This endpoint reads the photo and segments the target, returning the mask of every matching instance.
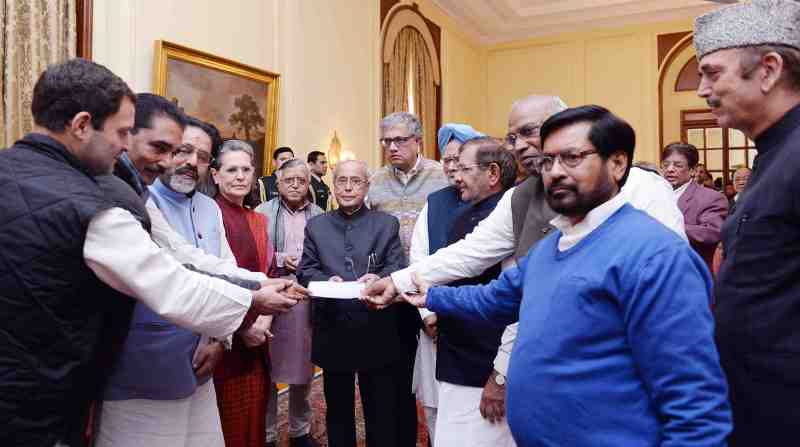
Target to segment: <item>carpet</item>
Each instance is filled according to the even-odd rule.
[[[313,438],[322,446],[327,446],[327,437],[325,425],[325,414],[326,408],[322,384],[322,377],[318,376],[314,379],[311,392],[311,405],[313,413],[311,432]],[[279,447],[289,447],[288,436],[288,393],[280,393],[278,399],[278,411]],[[366,447],[363,414],[357,385],[356,388],[356,423],[358,447]],[[427,447],[427,432],[424,414],[418,403],[418,434],[417,447]]]

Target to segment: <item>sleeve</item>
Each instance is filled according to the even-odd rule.
[[[332,276],[323,272],[321,263],[319,257],[319,250],[315,238],[313,234],[311,222],[308,222],[305,229],[305,234],[303,248],[303,252],[300,263],[298,266],[297,273],[298,282],[307,288],[309,281],[326,281]]]
[[[423,207],[415,223],[412,235],[409,258],[409,264],[414,264],[429,254],[428,223],[428,204],[426,203]]]
[[[636,208],[645,212],[669,228],[685,240],[687,239],[683,214],[678,207],[676,197],[669,183],[657,174],[633,167],[630,171],[628,180],[622,190],[630,204]]]
[[[414,272],[418,272],[422,279],[431,284],[445,284],[456,280],[478,276],[485,270],[513,254],[515,245],[511,204],[512,188],[504,194],[491,214],[478,224],[474,231],[461,240],[439,250],[434,254],[423,259],[407,268],[392,274],[392,280],[400,292],[415,290],[411,279]]]
[[[119,208],[112,208],[96,215],[90,222],[84,245],[84,258],[89,268],[105,283],[116,290],[139,300],[161,316],[178,325],[214,338],[225,338],[239,328],[251,304],[252,292],[219,279],[189,271],[169,254],[157,247],[131,213]]]
[[[490,323],[494,325],[506,326],[518,321],[519,313],[522,297],[522,285],[528,257],[520,259],[517,267],[510,268],[503,272],[500,277],[486,285],[453,287],[442,286],[434,287],[428,290],[426,307],[433,312],[479,323]]]
[[[494,361],[494,370],[506,377],[507,375],[511,353],[516,339],[518,328],[518,323],[514,323],[507,326],[502,335],[501,340],[501,345],[499,346],[497,354]]]
[[[716,193],[712,201],[708,202],[698,215],[698,220],[697,224],[686,224],[686,232],[690,240],[694,242],[706,245],[713,245],[719,243],[721,236],[721,229],[728,212],[728,202],[722,194]]]
[[[199,270],[261,282],[267,278],[263,273],[250,271],[238,267],[233,259],[232,252],[230,258],[224,259],[211,255],[187,241],[171,227],[161,212],[151,199],[147,203],[147,209],[152,225],[151,235],[153,240],[180,263],[193,265]],[[221,254],[230,253],[230,248],[226,239],[222,246]],[[219,217],[221,223],[221,211]]]
[[[635,362],[663,424],[661,447],[725,445],[725,440],[732,428],[732,418],[727,396],[727,387],[714,341],[713,319],[709,306],[712,281],[703,261],[688,245],[671,247],[660,251],[628,277],[626,283],[631,285],[622,304],[627,335]]]

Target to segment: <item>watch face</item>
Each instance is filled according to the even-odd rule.
[[[500,374],[496,374],[494,379],[497,385],[504,386],[506,382],[506,377]]]

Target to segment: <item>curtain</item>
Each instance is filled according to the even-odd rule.
[[[0,78],[0,148],[8,147],[32,129],[33,121],[30,111],[34,85],[39,76],[47,66],[75,57],[77,41],[77,19],[76,0],[0,0],[0,65],[3,69]]]
[[[413,66],[414,104],[414,108],[422,124],[423,130],[423,155],[427,158],[435,159],[437,150],[436,134],[438,130],[436,126],[437,118],[437,92],[434,80],[434,67],[423,37],[417,30],[411,27],[405,27],[399,32],[390,62],[384,66],[383,111],[383,116],[399,111],[407,111],[409,65]]]

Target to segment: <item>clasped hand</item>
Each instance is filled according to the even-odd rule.
[[[262,288],[253,293],[253,299],[252,308],[258,315],[271,315],[283,313],[289,310],[300,301],[308,298],[309,291],[292,280],[271,278],[262,282]]]

